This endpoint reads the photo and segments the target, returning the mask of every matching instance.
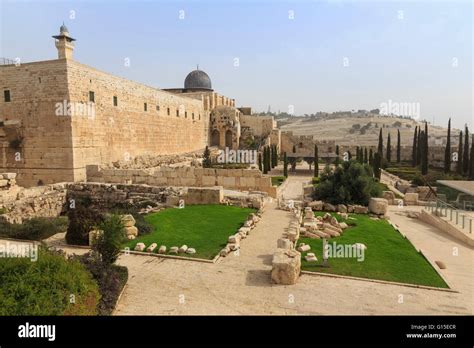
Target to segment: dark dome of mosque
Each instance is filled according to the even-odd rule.
[[[198,70],[191,71],[187,76],[184,83],[184,88],[187,89],[197,89],[212,90],[212,86],[210,78],[207,73],[201,70],[197,69]]]

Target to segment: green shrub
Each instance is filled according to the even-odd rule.
[[[125,241],[125,229],[120,216],[115,214],[107,217],[97,228],[104,233],[99,234],[92,248],[101,255],[101,259],[103,263],[110,265],[115,262],[119,255],[122,243]]]
[[[119,296],[128,279],[128,270],[126,267],[115,265],[108,265],[102,262],[96,257],[89,253],[78,257],[78,258],[91,273],[98,284],[101,296],[98,306],[98,315],[110,315],[114,309]]]
[[[48,238],[56,233],[65,232],[68,227],[68,221],[67,217],[48,218],[44,217],[39,217],[26,220],[21,224],[11,224],[0,218],[0,236],[9,238],[33,240],[40,240]]]
[[[411,181],[411,184],[418,186],[424,186],[425,184],[422,176],[418,174],[416,174]]]
[[[104,219],[103,215],[98,211],[90,207],[85,207],[84,205],[76,203],[76,207],[68,211],[69,224],[66,236],[66,240],[68,244],[81,245],[88,245],[89,241],[89,232],[97,227]]]
[[[37,261],[33,262],[28,258],[0,258],[0,316],[23,315],[96,315],[99,298],[98,287],[92,276],[79,261],[71,260],[66,260],[63,254],[40,248]]]
[[[370,166],[365,164],[361,164],[354,161],[347,161],[333,171],[328,166],[324,171],[320,177],[320,182],[315,188],[314,199],[322,200],[334,204],[357,204],[368,205],[370,197],[377,197],[381,195],[381,190],[373,176],[373,172]]]

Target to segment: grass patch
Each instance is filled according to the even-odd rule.
[[[286,177],[284,176],[271,176],[272,186],[280,186],[286,179]]]
[[[311,250],[318,259],[318,263],[311,263],[302,258],[302,270],[373,279],[444,288],[449,287],[420,252],[419,254],[414,246],[397,231],[386,220],[372,220],[368,215],[348,214],[354,218],[345,220],[350,226],[340,237],[332,238],[327,243],[347,244],[364,243],[367,247],[364,257],[364,261],[360,262],[355,258],[329,258],[330,268],[319,267],[322,263],[322,239],[299,238],[298,244],[302,242],[311,245]],[[339,215],[333,214],[339,221],[343,220]],[[325,214],[319,212],[315,215]]]
[[[184,254],[186,256],[207,259],[213,259],[218,253],[227,243],[228,237],[233,234],[243,225],[249,214],[255,212],[255,209],[221,205],[190,205],[182,209],[172,208],[148,215],[144,219],[155,227],[150,234],[138,237],[137,239],[125,243],[124,247],[129,247],[132,251],[137,243],[141,242],[148,246],[153,243],[159,244],[155,251],[156,253],[160,245],[166,245],[168,255],[170,247],[175,246],[179,247],[185,243],[188,247],[196,248],[196,253],[192,255]]]

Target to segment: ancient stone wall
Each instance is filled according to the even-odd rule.
[[[107,163],[146,154],[160,155],[184,153],[203,149],[208,143],[209,114],[204,109],[202,101],[170,93],[107,74],[73,61],[67,61],[68,79],[71,102],[88,102],[90,92],[94,92],[95,118],[77,117],[72,119],[72,140],[74,151],[75,181],[85,180],[85,165]]]
[[[2,84],[2,94],[0,98],[0,171],[15,172],[19,174],[17,180],[20,185],[26,186],[63,181],[69,181],[73,179],[72,170],[73,164],[71,130],[71,118],[56,115],[56,103],[69,99],[67,75],[67,66],[65,58],[48,61],[4,66],[0,66],[0,80]],[[11,102],[5,101],[3,91],[10,91]]]
[[[252,131],[253,135],[260,137],[264,137],[269,136],[273,129],[276,128],[276,123],[273,118],[274,117],[268,116],[261,116],[241,115],[240,117],[241,127],[249,127]]]
[[[65,210],[66,196],[66,186],[63,184],[57,184],[27,188],[18,186],[13,183],[14,179],[8,179],[12,183],[0,190],[0,206],[1,212],[0,217],[11,223],[21,223],[26,219],[30,219],[36,217],[55,217],[60,215]],[[4,176],[12,177],[12,173],[0,174]]]
[[[102,169],[97,166],[88,166],[87,171],[87,182],[111,183],[134,184],[145,184],[157,186],[194,187],[203,187],[222,186],[227,189],[239,190],[258,191],[266,192],[273,197],[276,197],[276,187],[272,186],[270,176],[263,175],[259,170],[251,169],[221,169],[190,167],[172,167],[164,166],[155,168],[138,170],[120,169]]]

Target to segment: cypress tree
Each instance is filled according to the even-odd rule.
[[[417,163],[417,142],[418,136],[417,131],[418,133],[418,127],[416,126],[415,128],[413,140],[412,155],[412,166],[415,167]]]
[[[348,155],[348,159],[351,160],[352,159],[352,155],[350,151],[347,151]]]
[[[373,160],[374,160],[373,156],[373,152],[372,148],[370,148],[369,153],[369,165],[373,166],[371,165],[373,165]]]
[[[425,176],[428,172],[428,163],[427,152],[426,139],[426,135],[425,131],[421,131],[420,136],[420,141],[419,145],[421,157],[421,174]]]
[[[338,166],[339,164],[339,156],[340,152],[339,145],[336,145],[336,153],[337,157],[336,155],[335,165]]]
[[[264,149],[264,159],[263,157],[264,162],[263,164],[264,168],[264,172],[262,173],[266,174],[271,170],[270,167],[270,151],[267,145]]]
[[[203,168],[211,168],[212,165],[211,160],[210,151],[207,145],[205,148],[205,150],[203,156],[203,163],[202,161]]]
[[[295,153],[296,153],[296,147],[294,144],[293,147],[292,152]]]
[[[381,161],[381,157],[379,153],[375,153],[373,163],[373,170],[375,178],[380,179],[381,175],[381,169],[380,171]]]
[[[400,163],[401,161],[401,138],[400,129],[398,129],[397,132],[397,163]]]
[[[391,161],[391,134],[389,133],[387,138],[387,142],[386,157],[388,163],[392,162]]]
[[[460,131],[459,138],[458,150],[457,159],[457,163],[456,170],[458,174],[462,174],[463,164],[463,133],[464,132]]]
[[[444,170],[445,173],[449,173],[451,165],[451,117],[448,122],[447,141],[445,151]]]
[[[420,165],[422,161],[422,153],[423,147],[422,138],[421,140],[422,135],[421,126],[418,131],[417,148],[417,165]]]
[[[378,152],[380,156],[383,156],[383,137],[382,128],[380,128],[379,136],[378,147]]]
[[[469,172],[469,132],[467,124],[465,127],[465,134],[463,156],[463,175],[465,175],[467,176]]]
[[[426,170],[426,174],[428,173],[429,165],[429,135],[428,124],[429,123],[425,122],[424,143],[425,141],[424,148],[424,155],[423,159],[426,163],[425,164]]]
[[[314,150],[314,177],[319,177],[319,168],[318,164],[319,160],[318,147],[319,146],[315,145]]]
[[[364,148],[364,161],[363,159],[364,164],[368,163],[368,152],[367,148]]]
[[[258,154],[258,166],[261,172],[263,172],[264,168],[263,167],[262,154],[260,151]]]
[[[285,177],[288,177],[288,161],[286,152],[284,152],[284,164],[283,173]]]
[[[269,170],[271,170],[273,166],[273,146],[271,145],[270,144],[268,148],[269,154]]]
[[[360,162],[360,149],[358,145],[356,148],[356,161],[359,162]]]

